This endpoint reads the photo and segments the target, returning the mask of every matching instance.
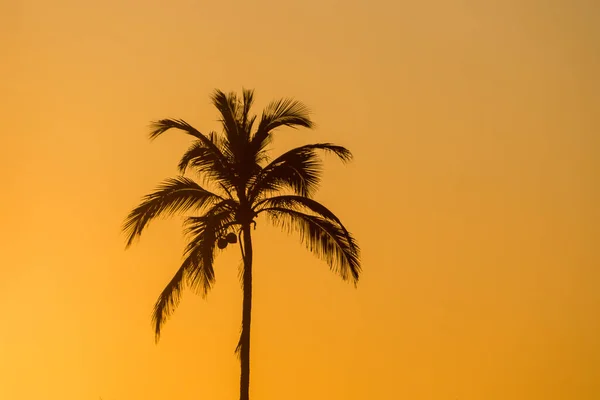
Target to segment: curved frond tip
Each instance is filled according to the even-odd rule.
[[[169,283],[163,290],[160,295],[155,304],[152,315],[152,324],[154,328],[155,336],[155,342],[159,341],[162,328],[175,309],[179,304],[183,288],[185,271],[185,266],[181,266]]]
[[[361,270],[360,259],[360,248],[350,233],[337,224],[327,219],[280,207],[264,208],[274,224],[289,231],[295,231],[299,233],[302,240],[310,251],[320,258],[325,260],[332,270],[340,275],[343,280],[351,280],[356,286],[358,282]]]

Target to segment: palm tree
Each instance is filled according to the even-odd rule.
[[[288,230],[298,232],[309,250],[326,261],[332,270],[356,286],[360,271],[359,248],[355,240],[335,214],[311,198],[320,183],[321,161],[318,156],[319,151],[331,152],[344,162],[351,161],[352,155],[346,148],[328,143],[309,144],[292,149],[269,162],[267,150],[275,130],[281,126],[313,128],[306,105],[291,99],[283,99],[271,102],[264,110],[259,121],[250,113],[255,92],[244,89],[242,97],[217,90],[212,94],[212,102],[219,112],[223,132],[203,134],[185,121],[178,119],[163,119],[153,123],[149,139],[154,139],[171,129],[180,130],[194,138],[193,144],[184,154],[178,166],[180,176],[166,180],[152,193],[144,197],[140,205],[131,211],[122,227],[127,236],[127,248],[140,236],[151,220],[161,216],[194,212],[183,221],[189,240],[182,264],[160,295],[154,307],[152,319],[156,342],[159,338],[162,327],[178,305],[184,285],[205,297],[215,282],[213,264],[216,254],[231,244],[239,242],[243,262],[241,274],[243,293],[242,329],[236,352],[241,362],[240,400],[249,400],[250,362],[250,338],[252,291],[252,264],[253,256],[251,227],[256,228],[256,218],[263,213],[273,224]],[[188,169],[194,169],[203,180],[200,184],[184,175]]]

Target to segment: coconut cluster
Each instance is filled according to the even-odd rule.
[[[237,236],[235,233],[231,232],[226,235],[226,236],[218,238],[217,245],[219,249],[224,249],[226,248],[228,244],[233,244],[237,243]]]

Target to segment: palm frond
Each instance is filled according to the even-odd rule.
[[[252,107],[254,100],[254,90],[243,89],[243,97],[241,117],[241,124],[243,128],[246,132],[250,133],[256,117],[250,115],[250,111]]]
[[[182,119],[175,119],[167,118],[156,121],[153,121],[150,126],[151,130],[149,136],[150,140],[154,140],[169,130],[174,129],[180,130],[187,134],[204,141],[205,140],[209,141],[209,138],[203,134],[184,120]]]
[[[236,93],[232,92],[227,94],[217,89],[212,93],[212,102],[219,112],[221,116],[221,122],[226,135],[227,140],[231,146],[235,148],[239,145],[240,138],[242,134],[239,124],[240,120],[239,103]]]
[[[228,160],[225,154],[221,150],[217,144],[213,132],[209,137],[203,134],[185,121],[181,119],[162,119],[152,123],[151,125],[150,140],[153,140],[167,131],[171,129],[177,129],[196,138],[208,149],[213,153],[214,159],[219,161],[220,165],[216,165],[221,169],[227,169],[228,164]]]
[[[293,128],[305,127],[310,129],[314,127],[314,124],[310,118],[310,111],[306,105],[299,101],[289,98],[285,98],[270,102],[263,112],[258,126],[256,132],[252,138],[250,147],[252,152],[256,154],[256,158],[265,158],[261,155],[265,150],[272,138],[271,134],[277,127],[286,126]]]
[[[178,165],[178,169],[181,174],[185,174],[188,168],[192,167],[206,180],[218,183],[226,187],[231,188],[234,184],[235,178],[235,174],[233,170],[232,164],[228,163],[224,165],[221,161],[215,154],[213,150],[209,148],[200,140],[196,140],[183,155]],[[211,133],[211,140],[217,147],[219,143],[216,139],[214,133]]]
[[[179,304],[181,299],[185,275],[186,266],[182,265],[161,293],[155,304],[152,315],[152,323],[155,333],[155,341],[158,342],[162,328]]]
[[[225,199],[213,205],[211,209],[202,216],[191,216],[186,218],[184,222],[184,234],[191,237],[191,242],[193,242],[193,237],[197,236],[209,228],[214,229],[217,234],[224,234],[223,229],[232,226],[235,221],[235,207],[231,207],[231,200]]]
[[[178,177],[165,180],[157,189],[156,191],[144,197],[141,204],[130,212],[124,223],[122,228],[127,236],[127,242],[126,247],[130,246],[135,238],[141,235],[141,234],[150,221],[161,215],[171,215],[175,213],[188,211],[191,208],[200,209],[223,198],[203,188],[191,179],[184,177]]]
[[[345,162],[352,160],[352,155],[350,151],[343,147],[327,143],[320,143],[297,147],[281,155],[264,168],[256,175],[249,193],[249,198],[253,201],[259,198],[261,194],[265,192],[281,190],[285,188],[290,188],[297,194],[301,196],[310,197],[317,188],[320,180],[322,166],[321,161],[317,154],[317,150],[321,150],[332,153]]]
[[[191,239],[184,252],[184,261],[175,275],[160,295],[154,307],[152,318],[152,322],[155,332],[155,340],[159,340],[161,329],[177,307],[180,301],[184,283],[193,290],[204,298],[212,288],[215,278],[213,265],[216,249],[215,245],[217,238],[221,233],[224,226],[233,221],[233,212],[227,208],[225,202],[221,202],[216,205],[203,216],[199,217],[190,217],[185,222],[186,230]]]
[[[311,197],[316,191],[320,183],[322,171],[322,162],[318,159],[307,154],[295,154],[289,156],[282,162],[277,164],[273,164],[271,168],[261,170],[258,174],[249,197],[253,199],[258,198],[262,194],[269,192],[275,192],[288,189],[301,196]]]
[[[214,169],[215,160],[214,155],[201,141],[194,141],[190,147],[186,151],[181,158],[178,167],[179,172],[183,175],[190,166],[197,168],[199,172],[204,172],[210,174],[215,174]]]
[[[338,217],[331,211],[327,207],[313,199],[307,197],[291,195],[282,195],[265,199],[257,203],[255,207],[257,214],[260,214],[262,210],[270,208],[283,208],[295,211],[306,213],[307,211],[334,223],[336,225],[341,229],[346,237],[347,242],[350,244],[355,243],[350,233],[346,228]]]
[[[289,231],[297,231],[308,249],[320,258],[326,261],[332,271],[340,275],[343,280],[350,280],[356,285],[358,281],[361,269],[360,262],[360,250],[357,243],[350,234],[337,224],[327,219],[280,207],[273,207],[263,209],[270,217],[273,224]]]
[[[185,258],[184,263],[187,267],[187,283],[192,289],[203,297],[205,297],[211,289],[214,282],[214,274],[213,265],[216,249],[215,245],[218,238],[222,233],[223,226],[233,219],[232,211],[227,210],[217,213],[209,213],[202,217],[190,217],[185,222],[187,234],[192,237],[185,251]]]
[[[268,135],[272,131],[278,127],[285,126],[296,128],[300,127],[313,128],[314,124],[310,118],[310,111],[306,105],[299,101],[288,98],[278,100],[270,102],[263,112],[261,118],[256,134],[253,138],[253,142],[258,143],[262,142]]]
[[[255,206],[256,213],[260,213],[263,209],[270,208],[285,208],[304,212],[307,210],[322,217],[333,221],[340,225],[343,225],[337,216],[325,206],[313,199],[306,197],[294,195],[282,195],[278,196],[267,198],[258,202]]]

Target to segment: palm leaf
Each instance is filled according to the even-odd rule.
[[[206,147],[203,142],[196,140],[183,155],[178,165],[178,168],[181,174],[185,174],[188,168],[193,167],[205,180],[215,182],[230,188],[234,186],[235,176],[233,169],[233,164],[228,163],[224,166],[212,150]],[[218,145],[218,143],[214,137],[215,135],[211,133],[211,141]]]
[[[343,232],[346,237],[347,242],[350,244],[355,243],[350,233],[336,215],[326,207],[320,203],[308,197],[289,195],[282,195],[265,199],[257,203],[256,207],[258,215],[263,209],[274,208],[283,208],[295,211],[304,212],[308,211],[327,220],[334,222]]]
[[[180,212],[184,212],[192,208],[199,209],[211,203],[225,199],[203,188],[191,179],[184,177],[178,177],[165,180],[157,189],[156,191],[144,197],[141,204],[130,212],[123,225],[122,229],[126,232],[127,238],[126,248],[130,246],[135,238],[141,235],[141,234],[150,221],[162,215],[170,215]]]
[[[152,316],[152,323],[154,327],[156,340],[158,342],[162,328],[179,304],[184,283],[205,298],[211,289],[215,279],[213,264],[216,250],[215,242],[223,227],[234,219],[232,211],[227,209],[225,203],[221,201],[202,217],[189,217],[185,223],[187,232],[191,237],[184,253],[184,261],[175,275],[162,292],[155,305]]]
[[[299,211],[303,211],[308,210],[322,217],[333,221],[341,226],[342,224],[338,217],[331,211],[319,202],[307,197],[292,195],[282,195],[280,196],[272,197],[262,200],[256,204],[255,209],[258,214],[264,209],[269,208],[284,208]]]
[[[294,128],[302,127],[313,128],[314,124],[310,118],[310,111],[307,106],[301,102],[290,98],[286,98],[270,102],[263,112],[257,131],[252,140],[253,144],[260,145],[268,137],[270,132],[281,126],[286,126]]]
[[[232,211],[215,206],[210,212],[201,217],[190,217],[185,221],[186,233],[191,236],[191,240],[186,248],[185,253],[186,258],[183,264],[188,266],[187,282],[191,288],[203,297],[205,297],[211,289],[214,282],[214,274],[213,265],[216,248],[215,245],[218,238],[224,234],[224,230],[234,219]]]
[[[312,195],[317,188],[320,181],[321,169],[322,168],[321,161],[317,154],[317,150],[321,150],[335,154],[339,158],[344,162],[352,160],[352,155],[350,151],[343,147],[327,143],[320,143],[297,147],[281,155],[264,168],[256,175],[249,193],[249,198],[253,201],[257,199],[265,192],[283,190],[281,189],[290,188],[297,194],[301,196],[308,197]]]
[[[243,129],[248,133],[250,133],[255,120],[257,116],[250,116],[250,111],[252,107],[254,100],[254,90],[243,89],[243,97],[241,121]]]
[[[343,280],[350,280],[356,285],[358,281],[361,269],[360,264],[360,250],[353,237],[337,224],[327,219],[280,207],[262,209],[270,216],[273,224],[289,231],[297,231],[308,249],[320,258],[326,261],[332,270],[340,275]]]
[[[215,136],[207,137],[185,121],[181,119],[161,119],[163,120],[156,121],[151,124],[151,131],[149,136],[152,141],[170,129],[177,129],[198,139],[208,149],[213,153],[214,160],[219,160],[220,164],[215,164],[217,168],[227,169],[228,162],[227,158],[213,140]]]
[[[221,122],[226,135],[226,138],[232,148],[239,150],[240,145],[240,141],[243,136],[241,127],[239,125],[241,114],[239,105],[236,93],[232,92],[227,94],[217,89],[212,93],[212,102],[219,112],[221,116]]]
[[[300,152],[288,152],[272,162],[264,168],[259,170],[255,175],[248,193],[248,197],[253,201],[257,199],[262,195],[268,192],[273,192],[286,189],[290,189],[295,193],[302,196],[311,196],[316,190],[320,182],[322,168],[322,164],[319,158],[307,152]]]
[[[270,102],[262,114],[259,124],[255,133],[252,138],[248,151],[253,154],[253,158],[258,161],[266,159],[265,149],[272,140],[272,133],[277,127],[286,126],[294,128],[305,127],[310,129],[314,127],[314,123],[310,120],[310,110],[301,102],[288,98]]]
[[[155,336],[155,341],[158,342],[162,328],[179,304],[181,299],[186,270],[186,266],[182,265],[178,270],[171,280],[163,290],[157,300],[154,307],[152,315],[152,325],[154,326]]]

